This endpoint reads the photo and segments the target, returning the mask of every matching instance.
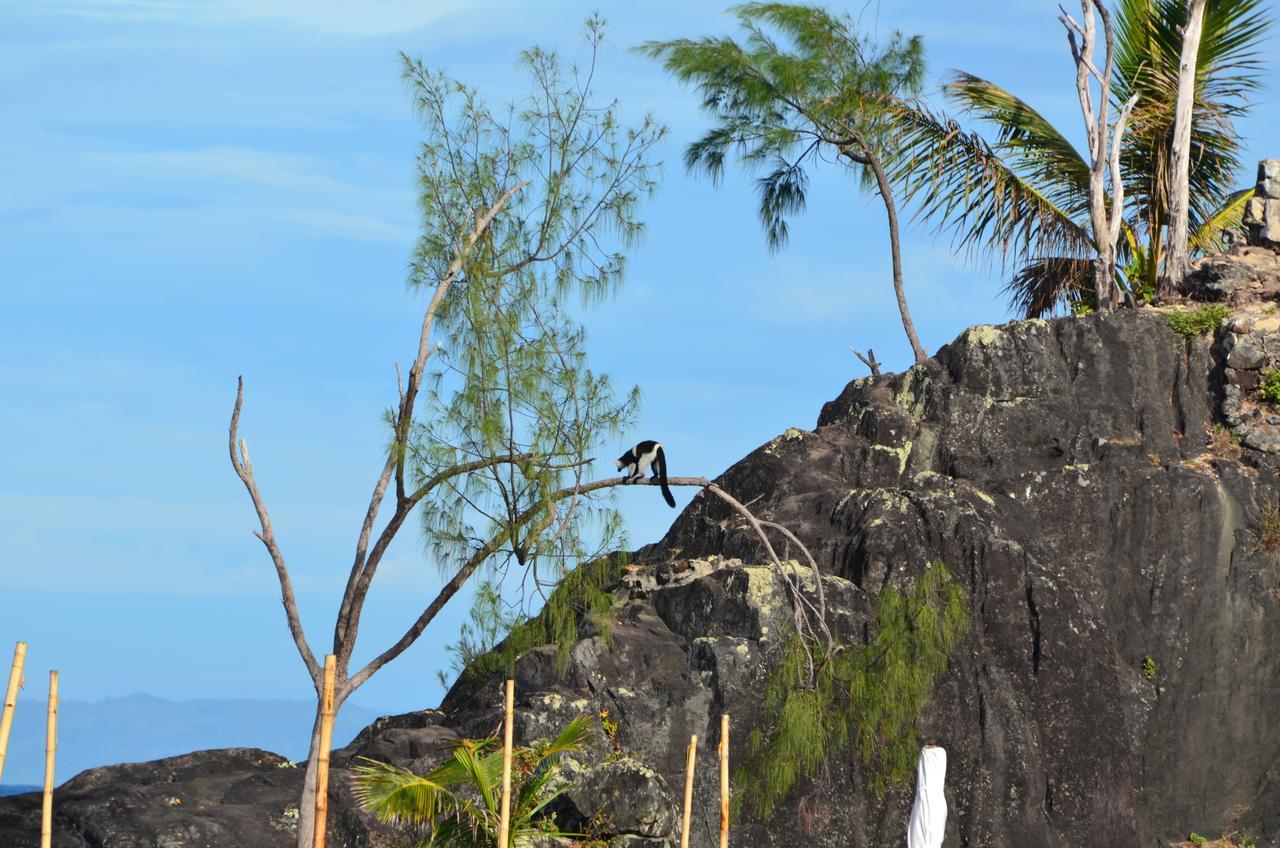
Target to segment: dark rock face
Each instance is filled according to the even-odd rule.
[[[218,848],[225,846],[259,846],[277,848],[292,846],[296,837],[298,797],[302,787],[302,769],[279,756],[255,749],[227,749],[197,752],[173,758],[87,770],[55,790],[52,843],[59,848]],[[41,804],[39,792],[5,799],[0,808],[0,844],[7,846],[39,845]]]
[[[859,640],[884,585],[905,586],[933,561],[943,561],[970,591],[972,626],[922,718],[923,731],[949,749],[947,846],[1026,848],[1162,846],[1196,832],[1247,831],[1261,846],[1280,847],[1280,662],[1280,559],[1261,547],[1257,526],[1277,484],[1274,455],[1247,447],[1215,456],[1208,433],[1222,418],[1229,355],[1244,369],[1247,351],[1208,336],[1185,343],[1154,310],[970,329],[931,360],[899,375],[855,381],[824,408],[814,431],[788,430],[728,470],[718,482],[757,514],[793,529],[817,560],[834,632]],[[749,529],[716,498],[700,495],[622,581],[610,636],[584,625],[563,676],[556,671],[554,647],[537,648],[517,660],[517,737],[524,742],[551,735],[577,716],[605,711],[618,722],[617,753],[602,733],[560,809],[565,821],[605,820],[616,845],[674,845],[687,742],[699,736],[691,845],[717,846],[719,715],[732,714],[731,758],[744,761],[749,730],[762,726],[761,692],[790,615],[786,592]],[[240,753],[239,778],[217,778],[214,761],[173,785],[207,785],[222,805],[209,819],[224,835],[160,842],[161,826],[204,826],[192,806],[165,807],[156,762],[141,777],[111,769],[87,773],[60,791],[58,845],[285,845],[288,839],[270,823],[295,802],[301,775],[258,752]],[[903,844],[911,786],[875,800],[857,763],[837,751],[822,781],[801,782],[773,821],[734,820],[734,845],[854,848]],[[424,769],[439,761],[456,738],[491,734],[499,724],[501,688],[456,687],[439,710],[381,719],[335,756],[331,844],[383,845],[393,836],[357,811],[350,799],[349,768],[359,755]],[[38,797],[0,800],[0,842],[30,832]],[[111,792],[147,813],[122,814],[106,838]],[[798,568],[805,593],[814,594],[819,577]],[[260,828],[251,836],[243,829],[252,811]]]
[[[1079,319],[972,328],[928,363],[899,376],[857,381],[823,410],[817,430],[801,439],[777,439],[725,474],[723,486],[802,536],[826,570],[871,593],[916,574],[929,559],[940,559],[966,579],[973,601],[974,629],[929,708],[924,726],[950,749],[948,844],[979,846],[1156,845],[1196,832],[1244,828],[1266,845],[1280,844],[1280,736],[1274,720],[1280,668],[1266,647],[1280,637],[1277,560],[1258,548],[1257,515],[1277,482],[1270,457],[1248,451],[1242,464],[1208,454],[1205,440],[1221,395],[1222,351],[1205,338],[1185,344],[1151,311]],[[723,529],[728,516],[718,504],[699,497],[671,530],[659,550],[760,558],[750,535]],[[883,845],[901,839],[904,798],[852,821],[827,845]],[[818,793],[833,818],[859,803],[835,791]],[[1140,673],[1147,655],[1156,663],[1154,680]]]

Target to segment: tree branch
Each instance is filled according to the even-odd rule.
[[[438,283],[425,313],[421,329],[417,354],[408,375],[407,384],[401,389],[397,380],[400,399],[395,425],[394,440],[374,488],[358,538],[355,556],[335,625],[334,646],[340,674],[345,674],[354,643],[352,621],[353,604],[361,584],[367,587],[370,578],[363,579],[368,563],[366,555],[374,524],[393,472],[396,480],[397,502],[394,520],[397,531],[412,507],[405,497],[404,472],[405,457],[416,398],[431,350],[430,335],[435,316],[443,299],[475,245],[501,209],[519,191],[532,182],[527,179],[508,190],[485,212],[477,214],[476,222],[465,244],[459,247],[445,274]]]
[[[321,670],[307,641],[299,617],[295,595],[283,555],[276,541],[265,502],[256,483],[248,450],[244,440],[238,440],[239,456],[237,452],[238,425],[243,401],[243,378],[239,376],[236,398],[229,428],[229,454],[234,469],[249,493],[262,529],[254,534],[266,547],[275,566],[281,589],[282,599],[288,625],[296,646],[306,666],[318,693],[321,685]]]
[[[439,591],[437,595],[399,639],[360,670],[342,683],[339,700],[345,699],[382,667],[396,658],[415,642],[430,623],[480,566],[501,547],[510,534],[501,532],[473,554]],[[707,478],[697,477],[669,477],[667,483],[673,487],[697,487],[711,492],[745,518],[760,539],[771,562],[783,573],[786,567],[770,542],[764,530],[766,522],[761,522],[744,505]],[[650,478],[636,480],[625,477],[612,477],[561,489],[521,513],[515,526],[523,526],[544,509],[547,501],[553,503],[603,489],[631,485],[658,485],[658,481]],[[808,550],[795,535],[771,522],[767,525],[782,530],[788,539],[799,547],[808,560],[817,581],[821,580],[816,564]],[[798,603],[806,603],[796,587],[792,586]]]
[[[876,359],[873,349],[869,348],[865,356],[858,350],[851,346],[849,349],[860,361],[870,369],[872,378],[877,378],[881,375],[880,364]]]

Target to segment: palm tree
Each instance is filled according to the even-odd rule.
[[[945,96],[976,121],[996,130],[992,142],[930,108],[902,100],[892,105],[898,131],[890,174],[917,207],[917,217],[953,233],[957,246],[967,252],[999,256],[1017,268],[1008,286],[1015,309],[1032,318],[1061,307],[1092,303],[1092,236],[1088,222],[1088,163],[1070,142],[1030,105],[995,83],[958,71],[944,87]],[[1122,144],[1121,164],[1126,210],[1117,269],[1131,301],[1150,300],[1162,269],[1168,209],[1166,178],[1173,129],[1185,0],[1120,0],[1116,14],[1116,57],[1112,94],[1118,104],[1140,95]],[[1198,254],[1220,247],[1226,231],[1236,227],[1252,189],[1232,190],[1242,148],[1232,121],[1248,109],[1248,94],[1260,87],[1259,47],[1271,25],[1260,0],[1213,0],[1207,8],[1197,66],[1191,149],[1189,250]]]
[[[363,807],[385,822],[412,825],[428,831],[422,845],[443,848],[496,848],[498,841],[503,755],[497,738],[459,741],[449,759],[424,776],[387,764],[372,761],[355,769],[356,797]],[[562,755],[583,750],[591,734],[591,721],[584,717],[572,721],[556,739],[529,747],[516,747],[513,752],[510,845],[503,848],[524,848],[540,838],[576,836],[560,832],[547,813],[547,806],[568,787],[561,777],[558,761]]]

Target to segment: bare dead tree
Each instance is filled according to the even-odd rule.
[[[869,368],[873,378],[877,378],[881,375],[880,364],[875,357],[874,350],[869,347],[866,355],[862,354],[859,350],[851,346],[849,349],[855,356],[860,361]]]
[[[1170,151],[1169,180],[1169,247],[1166,256],[1164,272],[1159,279],[1158,294],[1163,298],[1171,295],[1180,288],[1188,269],[1190,147],[1195,95],[1197,62],[1207,0],[1187,0],[1187,19],[1183,32],[1172,143]]]
[[[1116,255],[1123,217],[1123,185],[1120,168],[1120,147],[1125,128],[1138,98],[1136,92],[1123,106],[1113,128],[1109,121],[1110,93],[1114,62],[1114,41],[1111,16],[1103,0],[1081,0],[1083,24],[1061,7],[1059,19],[1066,29],[1071,52],[1076,65],[1077,90],[1085,125],[1090,156],[1089,203],[1092,236],[1095,246],[1095,295],[1099,310],[1108,311],[1116,307],[1120,295],[1116,280]],[[1105,66],[1099,71],[1093,60],[1097,31],[1094,8],[1101,19],[1105,46]],[[1097,82],[1098,92],[1096,107],[1091,79]],[[1108,208],[1107,178],[1110,174],[1110,203]]]

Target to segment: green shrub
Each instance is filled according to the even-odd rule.
[[[1157,665],[1153,658],[1149,654],[1142,659],[1142,674],[1144,678],[1151,680],[1155,678],[1157,674]]]
[[[607,645],[611,640],[613,593],[630,561],[629,553],[614,553],[583,563],[564,575],[539,614],[527,619],[501,614],[501,600],[494,591],[478,593],[470,630],[466,624],[459,642],[446,649],[455,656],[454,670],[458,675],[457,681],[467,691],[500,673],[510,675],[518,658],[534,647],[553,645],[557,647],[556,668],[562,674],[568,669],[570,649],[577,643],[580,624],[589,619]],[[495,644],[494,639],[505,629],[507,635]]]
[[[1273,405],[1280,404],[1280,369],[1272,368],[1263,371],[1259,388],[1261,399]]]
[[[1173,331],[1187,339],[1215,331],[1220,328],[1230,314],[1228,308],[1220,304],[1207,304],[1194,309],[1173,311],[1166,314],[1166,320]]]
[[[1195,848],[1204,848],[1207,844],[1207,839],[1198,833],[1192,832],[1189,836],[1189,840]]]
[[[807,644],[795,631],[783,637],[781,661],[764,682],[764,724],[748,733],[748,758],[735,775],[735,806],[747,805],[766,821],[798,782],[813,778],[844,750],[852,750],[864,766],[869,784],[880,798],[891,787],[902,787],[912,775],[920,743],[917,721],[936,683],[948,667],[952,649],[965,634],[970,620],[966,590],[941,563],[933,562],[904,593],[889,585],[882,589],[877,600],[870,644]]]

